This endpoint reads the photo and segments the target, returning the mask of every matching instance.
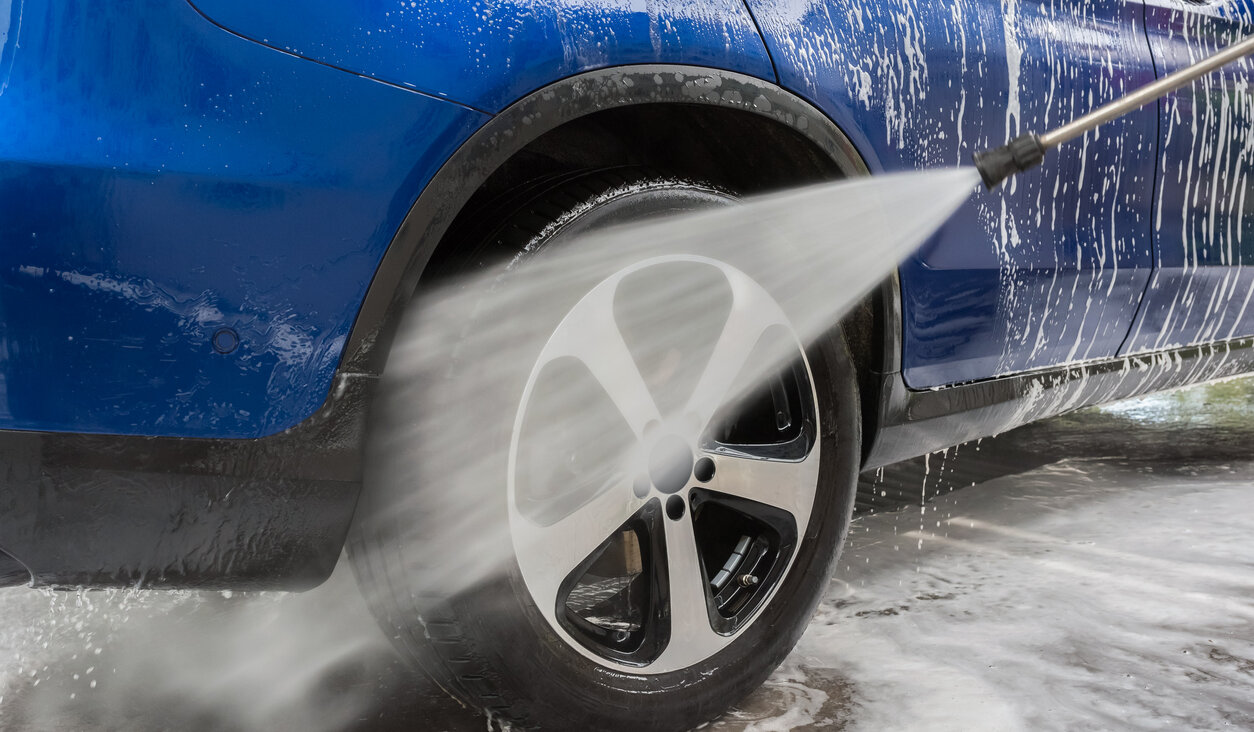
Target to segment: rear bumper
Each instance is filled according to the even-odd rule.
[[[360,491],[363,415],[375,378],[343,373],[322,411],[294,428],[274,436],[245,440],[222,440],[0,431],[0,548],[27,569],[33,586],[72,587],[112,587],[125,586],[252,589],[308,589],[329,577],[341,550]],[[5,573],[11,584],[26,579],[19,574]]]

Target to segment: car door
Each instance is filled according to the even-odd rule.
[[[1152,351],[1254,335],[1254,201],[1250,197],[1254,167],[1254,104],[1249,81],[1254,62],[1246,57],[1161,100],[1156,107],[1160,120],[1158,165],[1153,213],[1153,238],[1157,264],[1125,353]],[[1169,73],[1207,56],[1254,31],[1254,3],[1250,0],[1218,0],[1198,3],[1181,0],[1147,0],[1146,13],[1147,34],[1161,74]]]
[[[1021,133],[1049,129],[1155,78],[1139,1],[1121,0],[747,0],[764,34],[782,84],[816,104],[846,131],[874,173],[968,164],[973,152],[1001,144]],[[1045,166],[1017,177],[995,192],[978,194],[900,270],[903,312],[902,369],[910,387],[926,388],[1070,362],[1114,356],[1126,338],[1152,267],[1149,220],[1157,121],[1154,111],[1141,109],[1047,156]]]

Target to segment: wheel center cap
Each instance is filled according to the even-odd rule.
[[[692,473],[693,465],[693,455],[686,441],[677,436],[670,435],[660,439],[651,452],[649,459],[649,476],[657,490],[666,494],[676,493],[684,487]]]

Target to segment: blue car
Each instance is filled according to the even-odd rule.
[[[788,654],[822,595],[850,521],[857,473],[1093,403],[1254,371],[1254,129],[1248,62],[1241,62],[1050,153],[1044,165],[968,202],[837,326],[802,344],[782,297],[729,255],[618,261],[535,302],[502,308],[495,294],[530,283],[554,252],[577,251],[589,234],[737,205],[744,197],[837,179],[967,164],[974,152],[1069,120],[1254,31],[1254,1],[828,0],[573,0],[474,2],[139,0],[129,3],[7,1],[0,10],[0,580],[46,587],[308,589],[327,578],[346,544],[364,593],[399,651],[469,705],[516,729],[686,729],[713,718],[757,686]],[[732,400],[730,378],[769,340],[791,354]]]

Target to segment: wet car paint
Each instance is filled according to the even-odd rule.
[[[972,152],[1001,145],[1010,138],[1059,124],[1156,78],[1139,3],[1111,0],[1058,4],[1024,0],[959,0],[955,2],[821,0],[799,3],[770,0],[749,0],[766,38],[783,85],[818,105],[850,136],[874,172],[969,164]],[[924,388],[1116,355],[1128,333],[1153,264],[1149,224],[1156,127],[1155,111],[1144,108],[1049,156],[1044,165],[973,201],[901,268],[904,378],[911,388]]]
[[[7,6],[0,65],[0,116],[14,132],[0,143],[0,235],[6,244],[0,301],[4,358],[0,371],[0,428],[230,438],[265,436],[297,424],[323,404],[362,300],[406,211],[451,152],[488,118],[470,107],[498,109],[523,91],[582,69],[660,59],[742,70],[778,82],[815,102],[846,132],[872,172],[963,164],[971,151],[1068,118],[1154,77],[1151,49],[1172,54],[1154,34],[1169,33],[1182,10],[1176,0],[1150,5],[1150,41],[1146,41],[1141,3],[1091,0],[1063,9],[1032,1],[966,0],[947,6],[900,0],[868,5],[840,0],[796,4],[757,0],[743,6],[676,2],[639,11],[632,6],[466,6],[314,3],[296,21],[278,6],[202,0],[195,7],[155,0],[141,8]],[[1075,144],[1001,191],[972,202],[901,268],[902,370],[908,387],[929,387],[1160,347],[1247,335],[1249,275],[1230,265],[1247,260],[1213,244],[1201,269],[1171,259],[1188,248],[1168,240],[1173,224],[1155,223],[1165,197],[1197,198],[1203,187],[1173,192],[1165,172],[1153,203],[1157,111],[1148,107]],[[1230,224],[1241,217],[1244,153],[1229,143],[1224,171]],[[1156,255],[1163,263],[1144,306],[1139,305]],[[463,100],[468,108],[405,89],[406,85]],[[264,47],[263,42],[308,55],[315,63]],[[437,51],[459,63],[418,63]],[[1212,134],[1231,122],[1210,112]],[[215,21],[258,40],[254,43],[214,26]]]
[[[1219,340],[1254,333],[1254,224],[1246,211],[1251,185],[1251,163],[1254,159],[1254,97],[1249,92],[1249,79],[1254,63],[1247,57],[1200,80],[1190,89],[1159,100],[1159,163],[1152,217],[1157,266],[1125,353]],[[1224,3],[1198,4],[1146,2],[1146,13],[1151,42],[1162,73],[1170,73],[1254,33],[1254,1],[1236,0]]]
[[[349,3],[324,1],[304,3],[298,13],[287,5],[246,0],[188,0],[207,17],[241,35],[290,52],[388,82],[413,88],[494,113],[521,97],[556,80],[594,69],[632,64],[671,63],[727,70],[775,80],[771,61],[749,13],[741,0],[654,0],[650,2],[573,0],[485,2],[394,2],[382,0]]]
[[[236,438],[270,435],[303,421],[325,402],[358,308],[390,241],[420,190],[447,156],[487,118],[477,111],[276,52],[232,35],[211,24],[184,3],[153,0],[134,5],[11,2],[0,70],[0,243],[0,429]]]

